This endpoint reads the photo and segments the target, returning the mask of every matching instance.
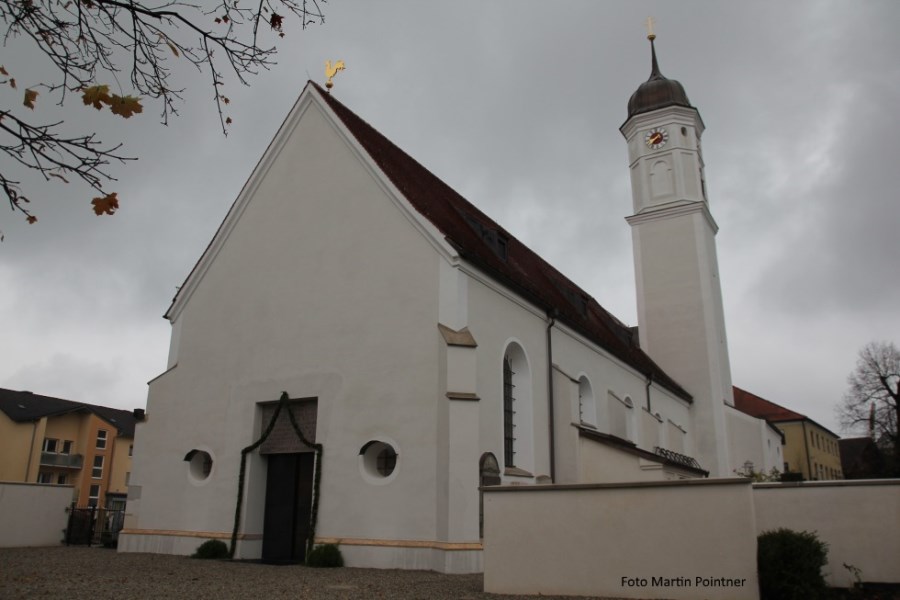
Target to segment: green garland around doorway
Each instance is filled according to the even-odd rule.
[[[289,397],[287,392],[283,392],[273,415],[265,430],[257,441],[241,450],[241,459],[237,498],[233,529],[229,551],[229,559],[234,557],[238,533],[240,526],[240,518],[244,494],[244,488],[247,454],[259,447],[269,436],[273,430],[282,408],[286,408],[292,428],[302,443],[315,450],[315,469],[309,534],[307,542],[307,555],[313,549],[318,510],[323,448],[322,444],[310,442],[304,435],[297,423],[289,403]]]

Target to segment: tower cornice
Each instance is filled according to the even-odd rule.
[[[663,120],[692,126],[696,128],[698,137],[705,131],[705,125],[699,112],[696,108],[673,105],[652,111],[638,114],[630,117],[620,126],[619,130],[626,139],[630,138],[636,131],[660,124]]]
[[[668,205],[659,205],[640,213],[626,217],[626,221],[633,227],[645,223],[662,220],[675,218],[698,213],[702,214],[710,226],[714,235],[718,232],[718,226],[711,213],[708,206],[705,202],[699,202],[695,201],[691,202],[677,201]]]

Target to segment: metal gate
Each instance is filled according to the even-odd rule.
[[[73,502],[69,509],[69,515],[65,538],[65,545],[102,545],[108,547],[116,547],[119,533],[123,526],[125,507],[120,508],[78,507]]]

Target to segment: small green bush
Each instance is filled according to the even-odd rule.
[[[191,557],[203,559],[224,559],[228,558],[229,554],[227,545],[222,540],[208,540],[199,546],[193,556]]]
[[[758,549],[757,556],[761,600],[803,600],[822,597],[826,588],[821,569],[827,562],[827,544],[819,540],[815,533],[794,531],[781,528],[776,530],[765,532],[758,537]]]
[[[342,555],[337,545],[333,544],[323,544],[315,547],[309,554],[306,561],[307,565],[311,567],[328,568],[343,567],[344,563]]]

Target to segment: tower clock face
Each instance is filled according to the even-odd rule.
[[[645,142],[648,148],[655,150],[663,147],[667,142],[669,137],[667,131],[663,128],[654,128],[647,132],[644,137]]]

